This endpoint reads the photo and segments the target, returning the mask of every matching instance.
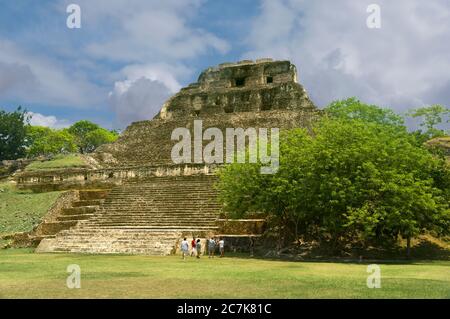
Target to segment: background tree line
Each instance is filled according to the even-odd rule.
[[[16,111],[8,112],[0,109],[0,160],[12,160],[25,157],[30,158],[41,156],[49,156],[58,154],[73,153],[78,152],[83,154],[92,152],[99,146],[106,143],[110,143],[116,140],[119,135],[116,131],[111,131],[101,127],[94,123],[85,120],[79,121],[67,128],[61,129],[54,129],[47,127],[30,125],[31,116],[20,107]]]
[[[259,164],[230,164],[221,169],[219,182],[220,198],[229,216],[242,218],[251,213],[257,212],[265,214],[269,221],[270,231],[275,232],[279,248],[302,240],[326,242],[338,249],[346,243],[359,244],[363,246],[374,245],[393,245],[400,237],[407,240],[408,254],[412,238],[429,231],[438,236],[450,233],[450,174],[448,164],[442,154],[426,148],[423,142],[437,136],[445,136],[446,132],[437,128],[437,124],[442,123],[450,110],[440,106],[434,106],[417,109],[408,114],[423,119],[421,129],[410,133],[405,126],[403,118],[390,110],[362,103],[354,98],[333,102],[325,110],[325,116],[315,124],[311,131],[296,129],[283,132],[280,137],[280,167],[275,175],[261,175]]]

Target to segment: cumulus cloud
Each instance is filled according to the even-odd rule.
[[[411,0],[388,1],[384,0],[377,1],[381,8],[382,29],[370,29],[366,27],[367,7],[374,1],[361,1],[345,0],[341,1],[265,0],[261,2],[260,13],[253,21],[251,30],[247,38],[248,51],[244,54],[244,58],[252,58],[260,56],[270,56],[280,59],[290,59],[297,65],[299,72],[299,80],[303,83],[316,104],[323,106],[336,99],[357,96],[366,102],[393,107],[400,112],[408,108],[434,103],[449,104],[448,94],[450,67],[450,8],[446,0],[429,1]]]
[[[181,84],[176,80],[185,76],[192,73],[192,70],[182,65],[173,65],[162,63],[158,63],[156,64],[133,64],[127,66],[121,70],[121,76],[126,78],[126,81],[131,82],[135,81],[143,77],[154,81],[158,81],[162,83],[172,92],[177,92],[181,88]]]
[[[121,1],[101,0],[96,2],[88,1],[81,1],[80,5],[84,8],[84,19],[90,22],[90,27],[98,29],[107,27],[109,31],[107,35],[90,44],[86,45],[85,54],[93,57],[126,63],[126,66],[121,69],[109,94],[109,101],[111,108],[115,114],[119,126],[125,126],[132,121],[150,119],[158,112],[167,98],[181,88],[180,80],[192,76],[193,70],[188,67],[189,61],[211,51],[216,53],[223,54],[229,50],[229,44],[219,37],[201,28],[193,27],[191,23],[203,1],[196,0],[142,1],[125,2]]]
[[[143,115],[153,114],[153,110],[138,110],[138,105],[128,106],[121,104],[128,100],[143,100],[148,101],[152,98],[141,88],[151,82],[151,88],[163,84],[163,93],[155,95],[151,102],[143,103],[140,107],[153,107],[165,91],[176,92],[181,86],[179,81],[186,81],[193,71],[187,67],[202,55],[217,53],[222,54],[228,51],[230,46],[225,40],[200,26],[195,20],[204,0],[169,0],[165,1],[147,0],[124,1],[120,0],[76,1],[81,8],[82,28],[78,30],[70,30],[65,27],[66,7],[71,1],[60,0],[54,3],[30,8],[31,13],[39,17],[38,27],[25,27],[10,36],[6,33],[0,35],[0,101],[16,101],[20,104],[37,104],[49,106],[80,107],[92,108],[99,107],[106,109],[108,106],[117,111],[121,122],[126,118],[139,119]],[[135,110],[135,116],[125,115],[131,110]],[[138,92],[142,92],[141,98],[134,98]]]
[[[41,126],[48,127],[56,129],[59,129],[67,127],[71,125],[71,123],[67,120],[63,119],[59,119],[55,116],[51,115],[49,117],[39,113],[29,112],[27,114],[31,117],[30,124],[36,126]]]
[[[86,46],[87,53],[96,57],[105,58],[113,60],[144,63],[153,60],[173,61],[183,59],[195,58],[211,50],[221,53],[227,52],[230,47],[226,41],[202,28],[194,27],[190,24],[203,1],[196,0],[158,1],[154,0],[125,2],[116,0],[101,0],[93,2],[85,0],[80,2],[81,6],[85,8],[85,19],[98,27],[108,27],[110,31],[107,37],[103,37],[96,41]]]
[[[4,63],[0,62],[0,96],[14,96],[20,88],[32,89],[36,81],[35,77],[28,65],[26,65],[15,63]]]
[[[48,105],[60,105],[76,107],[86,107],[94,105],[105,99],[103,90],[96,85],[86,81],[86,78],[76,74],[68,72],[57,62],[39,54],[27,52],[8,40],[0,39],[0,99],[10,98],[19,100],[25,103],[42,103]]]
[[[115,83],[114,89],[109,96],[112,109],[116,115],[117,124],[121,127],[123,127],[134,121],[145,120],[151,119],[153,117],[158,113],[162,105],[169,97],[172,93],[170,89],[163,83],[159,81],[142,77],[133,81],[129,80]]]
[[[133,121],[146,120],[153,118],[159,111],[166,100],[180,89],[181,85],[177,79],[191,73],[190,69],[181,65],[172,65],[161,63],[157,64],[135,64],[127,66],[120,71],[120,76],[125,80],[115,81],[114,88],[109,94],[109,100],[112,109],[116,116],[117,124],[122,127]]]

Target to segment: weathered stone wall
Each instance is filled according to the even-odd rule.
[[[9,176],[18,170],[24,169],[27,165],[33,161],[32,159],[19,159],[17,160],[6,160],[0,161],[0,179],[5,178]]]
[[[203,120],[203,130],[211,127],[215,127],[221,129],[224,135],[226,128],[272,128],[289,129],[301,127],[310,128],[312,124],[320,115],[320,111],[295,111],[279,110],[281,111],[251,112],[245,112],[217,115],[219,114],[209,115],[204,117],[170,120],[157,120],[136,122],[129,126],[120,138],[114,143],[105,145],[99,148],[97,152],[93,155],[98,162],[105,167],[135,166],[152,165],[162,165],[173,164],[171,157],[171,151],[173,147],[178,141],[172,141],[171,138],[172,131],[176,128],[189,128],[193,137],[193,132],[194,120]],[[204,146],[209,143],[204,140]]]
[[[287,61],[272,61],[268,58],[255,62],[248,60],[235,63],[222,64],[217,67],[209,68],[201,73],[197,83],[194,83],[183,89],[164,104],[162,110],[155,118],[166,119],[204,116],[208,115],[241,112],[255,112],[271,110],[311,110],[315,108],[303,87],[297,83],[297,71],[294,65]]]
[[[59,190],[82,189],[109,189],[117,185],[121,185],[124,180],[136,178],[143,178],[155,176],[174,176],[207,175],[212,174],[216,168],[216,165],[192,164],[187,165],[182,164],[178,165],[171,165],[131,167],[124,167],[100,169],[86,169],[82,168],[78,169],[57,170],[40,172],[25,172],[16,177],[18,189],[30,189],[36,192],[42,192]]]

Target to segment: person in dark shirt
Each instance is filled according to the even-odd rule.
[[[200,258],[201,252],[201,243],[200,239],[197,239],[196,244],[197,259],[198,258]]]
[[[196,249],[196,239],[194,236],[191,242],[191,246],[192,248],[191,253],[191,257],[195,256],[197,252]]]

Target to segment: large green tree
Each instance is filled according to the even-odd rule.
[[[73,135],[69,133],[67,129],[55,130],[47,127],[35,126],[30,126],[27,131],[27,140],[28,144],[27,155],[30,157],[54,155],[64,153],[70,153],[78,151],[75,143],[75,139]]]
[[[422,130],[418,131],[417,134],[424,141],[437,137],[445,135],[447,133],[443,130],[438,128],[438,125],[442,124],[447,118],[447,122],[449,122],[448,116],[450,115],[450,109],[441,105],[436,104],[436,105],[427,106],[415,109],[409,112],[408,115],[414,118],[420,118],[421,120],[420,127],[422,127]]]
[[[103,128],[96,124],[86,120],[82,120],[75,123],[69,127],[68,132],[72,134],[75,138],[75,142],[77,145],[80,153],[88,153],[93,151],[99,146],[103,144],[114,142],[118,138],[118,134],[114,131],[109,131]]]
[[[289,234],[296,240],[300,235],[337,243],[348,240],[366,242],[394,241],[400,236],[407,239],[409,248],[410,239],[425,231],[448,232],[450,227],[448,198],[441,186],[448,185],[449,175],[442,160],[434,157],[425,149],[418,146],[414,136],[408,133],[394,117],[386,122],[386,117],[375,111],[376,116],[339,116],[327,117],[316,123],[312,135],[301,129],[289,131],[282,135],[280,143],[280,168],[275,175],[261,175],[257,164],[234,164],[227,166],[221,171],[219,184],[220,198],[225,205],[225,209],[236,216],[244,216],[249,212],[263,212],[276,221],[280,240]]]
[[[380,124],[401,126],[404,122],[403,118],[388,108],[381,108],[375,105],[371,105],[363,103],[356,98],[352,97],[344,100],[338,100],[333,102],[325,108],[326,114],[333,118],[348,119],[346,120],[358,119],[367,122],[372,122]]]
[[[10,160],[19,158],[25,156],[25,148],[26,128],[29,122],[29,117],[26,111],[19,107],[15,112],[7,112],[4,110],[0,110],[0,160],[10,159]]]
[[[91,152],[95,150],[100,145],[114,142],[118,137],[117,133],[113,131],[109,131],[103,128],[98,128],[98,129],[91,131],[90,132],[86,134],[85,139],[84,139],[82,144],[85,151],[86,152]]]

